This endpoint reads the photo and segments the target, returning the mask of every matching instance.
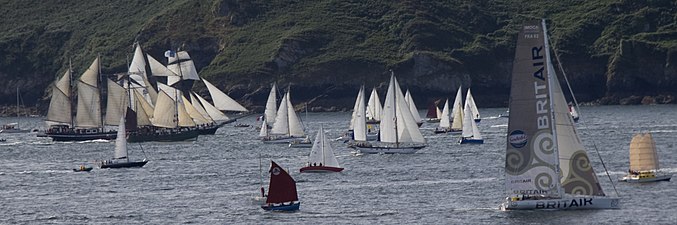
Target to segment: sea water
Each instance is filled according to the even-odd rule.
[[[606,195],[616,196],[614,188],[606,174],[595,149],[599,152],[621,197],[622,209],[585,211],[543,211],[501,212],[498,207],[505,197],[503,168],[508,118],[497,118],[506,108],[479,109],[483,118],[479,126],[486,143],[482,145],[457,145],[458,135],[432,134],[437,124],[424,123],[421,130],[429,146],[411,155],[359,155],[340,141],[332,141],[339,163],[346,168],[342,173],[319,174],[302,174],[298,172],[307,160],[309,149],[290,148],[285,145],[264,144],[257,140],[258,126],[254,116],[237,121],[253,125],[247,128],[235,128],[231,123],[219,129],[215,135],[201,136],[194,142],[128,144],[132,160],[150,159],[146,167],[133,169],[95,169],[90,172],[73,172],[80,164],[91,165],[97,160],[108,159],[113,155],[114,142],[105,141],[53,142],[48,138],[38,138],[35,133],[19,134],[0,134],[7,141],[0,144],[0,224],[91,224],[108,223],[131,224],[162,224],[185,223],[210,224],[316,224],[321,223],[388,224],[416,223],[429,224],[564,224],[607,224],[630,223],[673,224],[677,219],[677,181],[642,184],[616,183],[628,169],[629,143],[634,133],[652,132],[657,146],[661,167],[668,172],[677,172],[677,105],[656,105],[652,106],[613,106],[581,107],[581,120],[576,125]],[[268,212],[251,203],[252,196],[259,194],[261,182],[267,188],[270,159],[286,168],[296,181],[301,204],[300,211],[293,213]],[[309,113],[305,125],[312,138],[322,123],[330,138],[335,138],[348,129],[350,112]],[[42,128],[42,118],[22,118],[21,126],[25,129]],[[14,122],[17,118],[0,118],[0,123]]]

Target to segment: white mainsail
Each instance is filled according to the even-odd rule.
[[[365,112],[366,113],[364,93],[364,86],[362,86],[359,91],[355,109],[354,110],[354,117],[353,132],[355,141],[367,141],[366,120]]]
[[[189,55],[186,51],[181,51],[176,53],[173,57],[168,57],[168,64],[167,68],[176,74],[180,75],[180,77],[174,76],[167,76],[167,84],[172,85],[182,80],[200,80],[195,66],[192,60]]]
[[[286,108],[288,108],[287,101],[286,101],[288,93],[286,93],[283,97],[278,110],[276,114],[275,121],[271,129],[271,134],[278,135],[288,135],[289,133],[289,124],[288,115],[287,115],[289,110]]]
[[[362,97],[362,102],[364,102],[363,97],[364,99],[364,89],[362,86],[358,92],[357,98],[356,98],[352,114],[351,115],[351,119],[349,127],[349,130],[353,130],[356,121],[358,110],[360,100]]]
[[[73,123],[73,119],[71,113],[71,88],[70,84],[71,76],[71,72],[70,67],[65,73],[56,83],[52,89],[52,92],[47,117],[47,121],[69,124]]]
[[[451,126],[450,122],[449,107],[449,101],[450,100],[446,99],[445,104],[441,113],[439,126],[440,128],[449,129]]]
[[[638,134],[634,135],[631,141],[630,146],[629,158],[630,168],[631,171],[654,171],[659,169],[658,155],[657,154],[655,141],[654,141],[650,132],[645,134]]]
[[[405,95],[405,99],[408,106],[410,110],[415,122],[418,124],[422,123],[422,119],[414,102],[409,90],[407,90]]]
[[[464,107],[464,111],[463,128],[461,136],[464,138],[476,140],[481,140],[482,138],[476,123],[475,123],[472,115],[471,106],[468,105],[468,102],[466,102],[466,106]]]
[[[214,105],[217,109],[227,111],[231,111],[248,112],[248,110],[227,95],[221,91],[215,86],[203,78],[202,80],[206,85],[214,103]]]
[[[377,122],[381,121],[382,110],[383,108],[380,100],[376,91],[376,88],[373,88],[371,92],[370,97],[367,104],[367,110],[366,115],[368,120],[372,120]]]
[[[127,159],[128,154],[127,150],[126,129],[125,120],[124,116],[120,118],[118,127],[116,140],[115,142],[114,159]]]
[[[473,121],[481,119],[479,112],[469,87],[467,92],[466,99],[466,106],[464,107],[470,107],[470,110]]]
[[[100,68],[99,61],[99,57],[97,57],[87,70],[83,74],[77,82],[78,92],[78,101],[75,122],[75,126],[82,128],[93,128],[102,127],[100,92],[98,82]]]
[[[415,143],[426,143],[414,119],[408,104],[406,103],[405,98],[394,75],[391,75],[391,79],[390,82],[384,103],[382,116],[380,124],[380,141],[386,143],[404,143],[408,142]]]
[[[124,88],[113,81],[106,78],[108,90],[107,95],[107,104],[105,117],[106,125],[118,125],[119,119],[117,118],[123,117],[128,107],[128,97],[127,92]]]
[[[460,86],[458,90],[453,105],[452,104],[451,125],[451,129],[456,131],[464,129],[463,128],[463,117],[464,119],[463,112],[463,107],[461,87]]]
[[[287,112],[289,123],[289,135],[295,137],[301,137],[305,136],[305,133],[303,129],[303,126],[290,100],[290,94],[288,90],[286,98],[288,113]]]
[[[308,161],[311,165],[315,164],[320,165],[331,167],[340,167],[340,166],[333,152],[333,149],[330,142],[327,138],[324,131],[323,127],[321,126],[316,136],[309,156]]]
[[[266,104],[264,115],[264,120],[266,121],[267,125],[272,127],[275,121],[277,114],[276,115],[277,105],[277,91],[276,84],[274,83],[269,94]]]

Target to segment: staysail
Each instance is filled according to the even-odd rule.
[[[271,167],[269,171],[270,175],[269,189],[267,198],[265,202],[270,204],[274,203],[282,203],[287,202],[298,201],[298,198],[295,181],[286,171],[273,161],[271,161]]]
[[[217,109],[227,111],[232,111],[247,112],[248,110],[231,98],[205,79],[203,78],[202,80],[206,85],[214,103],[214,105]]]
[[[650,132],[645,134],[638,134],[634,135],[631,141],[630,146],[630,170],[635,171],[647,171],[658,170],[659,168],[658,158],[657,154],[655,141],[654,141]]]

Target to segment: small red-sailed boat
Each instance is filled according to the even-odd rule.
[[[270,178],[268,194],[266,200],[266,204],[261,206],[262,209],[270,211],[294,211],[299,210],[300,204],[297,193],[296,184],[293,178],[282,168],[273,161],[271,161]]]
[[[341,168],[333,152],[333,149],[330,143],[325,134],[322,125],[317,134],[306,166],[300,169],[300,172],[340,172],[345,168]]]

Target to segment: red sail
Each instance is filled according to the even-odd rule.
[[[438,99],[437,101],[430,102],[427,112],[426,117],[429,118],[437,118],[437,105],[439,101]]]
[[[270,175],[270,181],[268,195],[266,203],[281,203],[285,202],[298,201],[298,197],[296,189],[296,185],[294,179],[282,168],[273,161],[271,161],[271,167],[269,171]]]

